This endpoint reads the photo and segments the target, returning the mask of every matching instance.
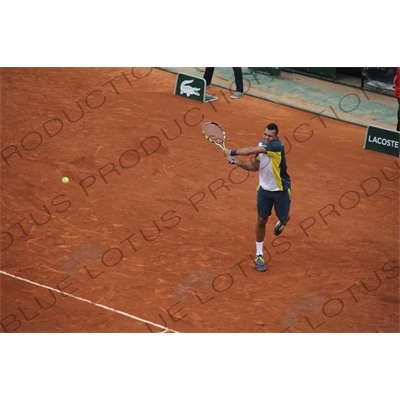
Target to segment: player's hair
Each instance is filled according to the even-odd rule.
[[[265,129],[271,130],[275,130],[276,131],[276,135],[278,135],[279,129],[278,131],[278,127],[275,123],[271,123],[267,125]]]

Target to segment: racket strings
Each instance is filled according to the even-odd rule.
[[[203,129],[204,132],[207,137],[211,140],[217,143],[223,143],[225,139],[225,135],[222,129],[218,126],[214,124],[207,124]]]

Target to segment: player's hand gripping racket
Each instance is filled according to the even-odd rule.
[[[202,128],[202,132],[206,139],[218,146],[223,150],[225,149],[225,144],[226,136],[225,132],[221,126],[215,122],[207,122],[203,124]],[[233,159],[232,161],[231,159],[230,163],[234,163]]]

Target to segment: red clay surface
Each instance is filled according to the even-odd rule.
[[[146,68],[85,68],[68,69],[1,69],[1,332],[160,332],[164,327],[181,332],[399,332],[399,186],[400,164],[397,158],[363,149],[365,128],[246,96],[238,100],[229,99],[229,91],[213,86],[208,92],[219,96],[219,101],[205,104],[173,95],[176,75],[161,70]],[[236,148],[256,145],[267,123],[276,122],[287,151],[288,171],[292,179],[293,198],[290,224],[278,239],[272,235],[276,217],[272,216],[267,226],[265,257],[268,262],[268,272],[261,273],[254,271],[255,188],[259,177],[227,164],[218,147],[203,139],[201,124],[210,120],[218,121],[227,131],[227,148]],[[61,182],[63,176],[70,177],[67,186]]]

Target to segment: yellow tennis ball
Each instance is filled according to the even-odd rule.
[[[69,178],[67,177],[63,177],[62,180],[63,183],[66,184],[69,182]]]

